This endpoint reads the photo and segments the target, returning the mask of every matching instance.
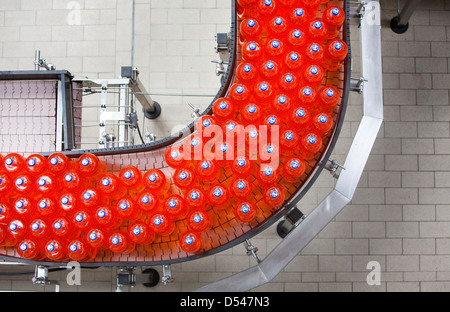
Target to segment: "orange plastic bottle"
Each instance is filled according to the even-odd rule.
[[[61,153],[53,153],[48,159],[48,170],[53,174],[57,176],[61,176],[64,172],[69,170],[70,169],[75,167],[75,162],[65,155]]]
[[[171,218],[167,216],[168,215],[161,213],[160,213],[153,215],[149,220],[149,226],[153,231],[156,234],[162,236],[170,236],[174,230],[175,229],[175,225]]]
[[[159,200],[157,196],[152,192],[147,190],[144,190],[139,196],[136,201],[136,203],[140,211],[144,213],[154,213],[159,207]]]
[[[68,257],[72,260],[80,262],[88,262],[92,260],[96,257],[97,250],[93,248],[83,239],[76,239],[71,241],[68,245]]]
[[[7,237],[9,236],[14,240],[18,240],[22,238],[26,235],[27,231],[27,228],[25,224],[22,220],[15,218],[16,219],[12,219],[8,225],[8,228]]]
[[[311,115],[309,111],[309,110],[304,107],[295,107],[291,112],[290,119],[292,127],[300,133],[306,129],[306,128],[309,123],[311,119]]]
[[[254,94],[257,98],[258,99],[262,101],[270,101],[270,100],[274,93],[272,85],[268,82],[264,81],[265,82],[260,82],[256,84],[254,92]]]
[[[304,159],[309,160],[313,159],[315,156],[320,150],[322,148],[323,142],[320,136],[314,133],[309,133],[304,135],[302,139],[301,138],[300,150]]]
[[[271,165],[269,164],[262,164],[258,173],[257,178],[259,182],[262,187],[275,184],[278,180],[279,177],[278,170]]]
[[[247,125],[252,124],[258,124],[261,120],[262,114],[262,110],[259,105],[258,105],[254,103],[248,103],[247,105],[242,108],[241,115],[240,114],[242,122]]]
[[[302,159],[295,157],[294,157],[287,159],[283,166],[283,178],[287,181],[291,183],[295,183],[299,182],[301,177],[302,177],[306,170],[306,165],[305,163]]]
[[[260,71],[262,75],[266,79],[269,81],[275,81],[277,78],[280,72],[280,67],[276,61],[272,60],[268,60],[263,62],[262,62],[260,66]]]
[[[214,155],[215,155],[215,159],[219,167],[226,168],[226,169],[231,167],[231,163],[234,159],[235,155],[235,151],[234,146],[227,142],[222,142],[222,144],[220,144],[219,148],[216,148]]]
[[[277,185],[273,185],[269,187],[268,187],[264,190],[263,197],[264,202],[268,205],[271,210],[276,210],[280,209],[285,200],[285,193],[283,188]]]
[[[300,140],[300,138],[295,131],[291,130],[286,130],[281,134],[280,143],[280,153],[285,156],[289,156],[293,154],[295,149],[297,148]]]
[[[17,252],[19,256],[20,257],[24,259],[31,260],[41,260],[45,258],[44,250],[43,249],[36,239],[26,238],[22,240],[17,244]]]
[[[195,179],[195,175],[194,171],[188,168],[180,168],[175,171],[173,178],[174,184],[179,188],[183,190],[185,190],[191,187],[195,184],[196,180]]]
[[[20,173],[24,167],[25,165],[25,159],[20,155],[16,153],[11,153],[7,155],[6,155],[4,159],[4,168],[9,175],[10,177],[14,177]]]
[[[42,174],[46,170],[48,165],[47,160],[46,158],[41,155],[37,154],[33,154],[28,157],[25,162],[25,167],[28,173],[34,176],[37,176]]]
[[[261,33],[262,29],[262,28],[259,22],[255,19],[251,18],[247,18],[242,21],[240,27],[240,40],[243,42],[257,38],[258,38]]]
[[[38,239],[46,239],[50,232],[50,227],[46,221],[42,219],[36,219],[31,222],[30,227],[30,232],[29,232],[32,237]]]
[[[285,49],[283,41],[276,39],[272,39],[267,42],[265,46],[265,52],[269,58],[277,59],[278,58],[285,52]]]
[[[77,194],[81,192],[83,189],[87,187],[87,181],[81,177],[79,173],[74,169],[68,170],[70,171],[65,172],[64,177],[61,181],[62,181],[62,188],[67,191]]]
[[[322,104],[322,109],[324,109],[329,112],[330,112],[334,111],[336,107],[337,107],[340,101],[340,93],[338,89],[336,87],[327,85],[329,86],[324,86],[319,92],[319,102],[321,106]]]
[[[231,101],[227,98],[218,98],[214,103],[212,109],[214,115],[218,122],[219,121],[223,121],[228,119],[232,117],[234,113],[234,106]]]
[[[304,63],[303,58],[301,54],[295,51],[288,52],[285,58],[285,63],[289,70],[294,71],[300,70]]]
[[[252,63],[246,62],[241,62],[238,66],[236,70],[236,75],[239,80],[240,81],[246,83],[252,82],[257,76],[258,73],[256,68]]]
[[[105,202],[99,191],[95,188],[88,188],[81,192],[81,193],[80,197],[79,197],[81,206],[86,208],[89,209],[93,209],[98,206],[103,204]]]
[[[2,196],[2,198],[7,198],[7,197],[10,192],[12,188],[12,183],[10,178],[8,174],[0,172],[0,196]]]
[[[242,201],[238,203],[237,203],[234,208],[234,214],[237,219],[241,222],[245,223],[249,223],[253,221],[256,217],[257,213],[257,209],[255,205],[252,202],[248,201]]]
[[[105,173],[99,177],[97,184],[97,188],[102,196],[108,198],[108,200],[115,200],[122,197],[126,195],[127,190],[120,182],[117,176],[113,174],[109,173]]]
[[[307,65],[316,64],[321,64],[324,58],[325,52],[323,47],[320,43],[312,42],[307,45],[305,49],[305,53],[306,57],[305,62]]]
[[[324,76],[324,71],[322,67],[318,65],[311,65],[307,67],[306,67],[304,71],[303,76],[305,83],[315,89],[317,89],[321,84],[323,80]]]
[[[8,223],[12,217],[13,215],[13,211],[9,203],[5,202],[0,202],[0,224],[2,224],[4,225]]]
[[[296,76],[292,73],[286,73],[281,77],[279,85],[283,91],[287,92],[288,96],[289,95],[293,94],[294,91],[297,91],[298,84],[298,80]]]
[[[128,194],[133,197],[135,197],[144,190],[145,186],[144,187],[143,181],[142,172],[139,170],[134,166],[129,166],[124,168],[120,171],[119,178],[120,182],[128,189]]]
[[[326,37],[328,39],[336,38],[339,34],[339,32],[343,25],[345,21],[346,17],[345,12],[340,7],[334,6],[328,6],[325,10],[322,17],[323,22],[327,27],[328,31]]]
[[[210,115],[204,115],[197,119],[196,124],[196,129],[198,133],[202,133],[211,127],[218,124],[216,118]]]
[[[287,32],[288,26],[287,22],[283,17],[279,16],[274,18],[269,22],[269,32],[273,35],[277,36],[282,35]]]
[[[257,127],[255,126],[249,126],[251,127],[246,127],[245,134],[248,159],[254,161],[258,160],[258,156],[259,150],[258,152],[259,144],[259,132]]]
[[[187,215],[189,211],[189,209],[184,200],[180,195],[174,194],[173,194],[166,199],[164,203],[163,210],[164,213],[174,220],[178,220],[186,218]]]
[[[273,0],[259,0],[258,5],[258,11],[261,16],[266,19],[273,15],[277,11],[277,7],[275,1]]]
[[[237,102],[241,102],[246,100],[249,98],[250,94],[250,92],[245,84],[239,83],[235,83],[230,87],[230,91],[229,89],[231,99]]]
[[[305,44],[306,44],[307,40],[306,34],[299,29],[294,29],[289,32],[288,38],[287,40],[291,47],[295,49],[302,49]]]
[[[105,229],[93,227],[86,234],[86,240],[87,244],[96,249],[99,251],[104,250],[108,248],[108,242],[109,232]]]
[[[290,97],[284,94],[280,94],[276,96],[275,97],[272,103],[272,107],[276,114],[280,116],[284,116],[288,113],[291,108],[291,102]]]
[[[57,214],[58,208],[58,207],[54,199],[50,197],[44,197],[39,200],[37,204],[38,205],[37,209],[38,215],[39,215],[43,218],[49,218],[53,217]]]
[[[322,64],[324,68],[330,71],[336,71],[340,69],[342,65],[348,54],[348,48],[347,44],[343,41],[339,39],[336,39],[329,41],[325,49],[325,56],[323,60]]]
[[[149,227],[146,223],[142,222],[136,222],[132,224],[131,224],[128,229],[128,235],[130,238],[135,244],[144,245],[144,246],[152,244],[155,238],[155,234]]]
[[[201,209],[197,209],[199,210],[192,210],[187,219],[188,226],[191,230],[199,233],[204,232],[206,232],[210,227],[210,218],[208,214],[203,210]]]
[[[191,231],[189,231],[182,234],[179,241],[180,246],[183,251],[194,254],[199,253],[203,248],[203,242],[202,238],[199,233]]]
[[[14,203],[14,210],[16,215],[22,220],[26,221],[34,217],[37,211],[36,210],[36,204],[31,198],[23,196],[24,197],[19,197]]]
[[[251,194],[253,189],[253,185],[252,184],[248,179],[244,177],[240,177],[233,180],[231,184],[231,194],[235,197],[239,198],[240,199],[244,199],[248,198]]]
[[[325,39],[328,32],[328,30],[325,24],[319,19],[314,19],[309,22],[307,30],[308,37],[310,42],[314,42],[323,43]]]
[[[292,9],[290,15],[290,20],[295,24],[299,26],[304,26],[309,20],[309,18],[308,13],[304,9],[299,7],[299,8]]]
[[[119,231],[113,231],[115,232],[111,233],[108,239],[108,248],[113,252],[119,254],[128,254],[135,250],[135,243],[129,238],[125,232]]]
[[[247,177],[251,175],[253,171],[253,163],[248,157],[244,156],[238,156],[233,162],[231,168],[233,172],[236,176],[242,176]]]
[[[197,187],[196,187],[189,189],[186,193],[184,197],[185,202],[189,209],[204,209],[206,204],[207,198],[203,190]]]
[[[260,151],[260,159],[262,163],[273,162],[274,162],[278,159],[279,160],[280,155],[280,151],[279,146],[273,143],[269,142],[269,143],[263,145],[263,146]]]
[[[143,179],[145,187],[149,190],[155,193],[155,194],[162,195],[166,194],[169,190],[171,185],[169,180],[166,176],[161,170],[157,169],[149,169],[144,175]]]
[[[252,40],[253,41],[247,41],[243,44],[242,51],[242,56],[243,60],[251,62],[253,61],[257,61],[262,56],[263,52],[263,50],[260,44],[256,41]]]
[[[78,203],[78,196],[73,194],[74,193],[67,192],[69,193],[63,193],[60,197],[58,203],[59,210],[66,213],[70,215],[79,208]]]
[[[59,182],[55,175],[49,174],[45,174],[40,176],[39,176],[36,181],[36,190],[39,194],[47,196],[54,196],[59,192],[60,188]]]
[[[95,155],[88,153],[81,156],[78,160],[76,166],[79,173],[84,177],[94,179],[98,179],[99,176],[106,172],[107,168],[106,163],[102,161]]]
[[[194,133],[189,136],[184,142],[183,146],[184,158],[187,161],[191,161],[187,163],[190,167],[192,165],[192,161],[199,160],[201,160],[203,156],[203,146],[204,148],[203,137],[198,133]]]
[[[96,210],[94,216],[94,218],[99,225],[103,228],[109,230],[113,230],[117,228],[121,225],[123,221],[115,211],[109,206],[102,206]]]
[[[209,183],[218,179],[220,175],[220,169],[217,163],[214,159],[210,160],[205,160],[196,162],[195,171],[201,181],[207,182]]]
[[[175,169],[180,168],[184,166],[185,162],[183,155],[183,150],[181,146],[173,146],[166,150],[165,156],[165,160],[168,165],[172,168]]]
[[[334,123],[333,119],[329,114],[325,113],[319,113],[314,116],[313,121],[313,127],[315,132],[319,134],[324,135],[330,132],[334,125]]]
[[[300,103],[305,106],[308,107],[313,104],[317,97],[317,92],[310,86],[306,85],[301,88],[300,89],[298,95]]]
[[[83,231],[86,231],[96,223],[94,223],[95,219],[85,210],[81,210],[76,212],[72,218],[72,223],[79,229]]]
[[[71,223],[67,218],[63,217],[58,217],[53,221],[52,226],[52,230],[53,234],[60,238],[64,239],[74,237],[78,232],[78,231],[74,229]]]
[[[124,197],[116,201],[114,208],[118,216],[124,220],[129,220],[133,221],[138,219],[142,216],[142,212],[138,207],[136,203],[132,198],[128,197]]]
[[[45,245],[45,253],[46,257],[53,261],[62,261],[67,259],[67,249],[68,249],[66,244],[63,240],[59,239],[50,239]]]
[[[28,194],[26,195],[31,195],[33,194],[34,186],[34,178],[30,175],[26,173],[20,173],[16,178],[13,189],[17,194],[23,195]]]
[[[230,204],[231,200],[230,196],[230,192],[227,187],[222,184],[216,184],[210,188],[207,194],[208,200],[211,205],[212,205],[213,209],[221,210],[225,210]]]

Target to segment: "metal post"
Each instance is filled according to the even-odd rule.
[[[421,0],[407,0],[403,8],[399,13],[399,15],[393,18],[390,25],[392,30],[396,33],[401,34],[405,33],[408,30],[409,26],[409,21],[414,12]]]

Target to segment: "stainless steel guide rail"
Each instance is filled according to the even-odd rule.
[[[382,75],[381,40],[380,11],[379,1],[373,1],[364,5],[366,14],[360,15],[361,23],[360,31],[362,51],[362,74],[366,81],[364,86],[363,97],[363,103],[364,113],[358,130],[356,134],[344,165],[346,169],[342,171],[333,190],[315,209],[276,246],[268,256],[255,266],[229,277],[202,287],[196,290],[202,292],[241,292],[250,290],[267,283],[274,279],[351,201],[355,193],[358,184],[383,121],[383,98]]]

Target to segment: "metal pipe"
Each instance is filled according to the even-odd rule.
[[[391,28],[395,33],[402,34],[406,32],[409,28],[409,21],[413,14],[415,10],[419,4],[421,0],[407,0],[404,6],[397,16],[392,19],[391,22]]]

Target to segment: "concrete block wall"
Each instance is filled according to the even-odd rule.
[[[353,200],[284,271],[270,283],[255,290],[263,291],[447,291],[450,286],[450,197],[449,193],[450,127],[450,2],[446,0],[423,1],[412,17],[409,31],[403,35],[394,34],[389,28],[389,20],[397,14],[397,0],[381,0],[384,99],[385,120]],[[72,26],[67,24],[67,0],[13,1],[0,0],[0,70],[15,69],[32,69],[34,50],[39,48],[49,61],[80,76],[107,78],[119,75],[121,65],[129,65],[131,58],[131,19],[130,0],[91,0],[77,1],[81,7],[81,24]],[[229,30],[229,0],[137,0],[136,63],[147,88],[153,92],[181,94],[215,94],[219,85],[211,60],[217,59],[214,50],[214,33]],[[214,256],[173,266],[174,283],[148,290],[138,286],[134,291],[189,291],[255,265],[253,258],[247,256],[243,246],[237,246]],[[175,126],[190,123],[188,101],[206,108],[211,98],[153,96],[166,106],[166,112],[153,126],[168,134]],[[82,270],[82,286],[70,287],[65,284],[66,272],[51,273],[51,278],[60,279],[64,291],[111,291],[115,289],[115,269]],[[343,164],[362,115],[362,97],[357,94],[351,94],[347,117],[333,157]],[[325,171],[300,203],[300,209],[307,214],[329,193],[335,182]],[[280,241],[274,226],[252,239],[262,257],[268,254]],[[39,289],[26,277],[0,277],[0,290]],[[352,23],[353,77],[359,77],[361,56],[357,23]],[[380,265],[380,285],[371,286],[366,282],[374,261]]]

